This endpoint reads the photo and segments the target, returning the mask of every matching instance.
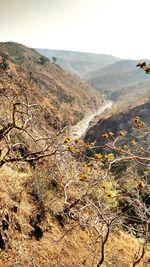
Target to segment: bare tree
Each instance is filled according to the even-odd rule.
[[[4,116],[0,118],[0,134],[1,150],[0,167],[6,163],[21,162],[29,162],[32,166],[33,162],[35,162],[43,158],[52,156],[56,154],[59,150],[60,146],[57,141],[57,137],[62,133],[62,130],[55,135],[50,133],[45,136],[42,136],[41,133],[36,130],[36,122],[34,118],[36,117],[36,112],[38,105],[34,103],[30,104],[26,93],[25,97],[20,96],[20,101],[18,101],[14,95],[9,96],[9,92],[3,91],[0,96],[3,110],[9,106],[7,113],[9,113],[8,117]]]

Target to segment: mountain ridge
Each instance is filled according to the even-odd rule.
[[[150,81],[148,75],[145,75],[145,73],[136,68],[138,61],[134,60],[123,60],[118,62],[117,62],[103,69],[91,74],[92,78],[87,78],[87,81],[100,92],[105,94],[111,98],[112,100],[116,100],[123,97],[123,96],[131,98],[137,97],[138,94],[140,99],[141,98],[150,95]]]
[[[91,54],[79,52],[71,51],[67,51],[43,49],[36,49],[45,55],[49,57],[52,62],[54,56],[56,59],[56,63],[65,69],[71,72],[76,74],[89,83],[93,87],[102,94],[114,101],[122,99],[122,97],[131,98],[137,97],[138,93],[140,98],[150,95],[150,81],[148,77],[143,72],[138,70],[136,66],[139,60],[125,59],[116,58],[111,55],[101,54],[97,54],[91,53]]]
[[[47,56],[50,60],[54,60],[51,58],[56,57],[57,59],[57,64],[58,64],[63,68],[71,72],[73,72],[80,76],[81,78],[85,78],[87,74],[93,70],[95,70],[101,68],[119,60],[121,60],[120,59],[114,56],[105,54],[99,54],[83,52],[59,50],[43,49],[41,49],[37,48],[36,50],[45,56]]]

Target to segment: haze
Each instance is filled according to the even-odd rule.
[[[0,0],[0,26],[1,28],[0,41],[13,41],[24,44],[30,47],[80,51],[87,52],[110,54],[119,57],[124,58],[139,59],[150,58],[149,31],[149,20],[150,0],[41,0]]]

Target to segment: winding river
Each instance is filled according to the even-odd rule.
[[[89,127],[90,122],[98,115],[102,114],[106,109],[111,108],[111,107],[113,104],[113,102],[109,100],[106,100],[95,112],[86,116],[80,121],[75,125],[71,127],[70,132],[70,137],[75,138],[80,138],[84,136],[86,132]]]

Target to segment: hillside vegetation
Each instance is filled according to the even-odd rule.
[[[145,123],[138,117],[133,119],[131,130],[139,136],[134,144],[134,149],[129,145],[129,149],[123,150],[126,140],[124,134],[109,132],[111,149],[106,151],[100,147],[96,147],[95,139],[87,143],[84,139],[70,137],[70,126],[81,120],[84,115],[101,107],[103,99],[97,92],[77,77],[63,70],[35,51],[19,44],[9,43],[0,43],[0,177],[1,181],[0,194],[0,267],[101,267],[148,267],[150,259],[149,232],[149,136],[149,126],[145,125],[149,122],[149,116],[144,116],[146,119]],[[145,115],[149,109],[149,102],[143,104],[142,111]],[[103,125],[101,129],[96,129],[98,136],[102,130],[107,130]],[[132,114],[126,118],[125,122],[133,116],[137,109],[133,110]],[[127,153],[126,163],[121,153]],[[113,163],[117,162],[122,163],[120,168]],[[92,132],[93,139],[96,132]],[[108,141],[106,132],[106,138],[104,143]],[[122,115],[120,123],[124,120]],[[110,113],[107,111],[106,116]]]
[[[5,60],[6,69],[2,66],[1,73],[4,68],[1,79],[1,88],[14,87],[19,90],[20,86],[27,88],[31,102],[36,102],[43,110],[45,118],[53,128],[64,127],[70,123],[73,124],[81,119],[87,111],[97,108],[100,104],[102,100],[101,96],[93,89],[88,85],[77,77],[60,69],[60,67],[50,63],[47,59],[42,56],[33,49],[29,49],[24,46],[9,42],[11,43],[0,43],[0,49],[1,61]]]
[[[135,106],[126,106],[122,107],[123,103],[119,104],[116,104],[112,109],[107,112],[106,111],[105,117],[97,118],[97,122],[94,126],[94,121],[93,123],[93,127],[92,124],[89,130],[88,130],[86,134],[85,139],[91,141],[96,140],[98,144],[100,142],[105,142],[102,138],[102,134],[103,134],[107,131],[111,131],[116,134],[120,131],[123,130],[129,133],[132,127],[130,123],[132,119],[136,116],[140,117],[145,123],[149,125],[150,123],[150,115],[149,117],[150,111],[150,102],[148,99],[142,102],[141,104],[140,102]]]

